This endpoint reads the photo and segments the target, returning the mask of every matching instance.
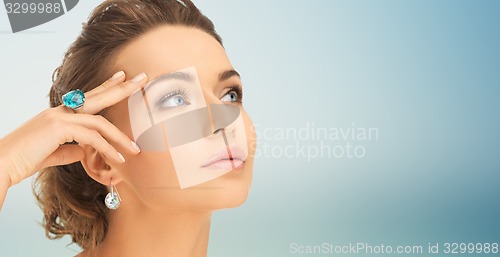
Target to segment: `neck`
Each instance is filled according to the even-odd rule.
[[[137,256],[145,257],[154,256],[174,256],[181,257],[185,256],[200,257],[205,257],[207,253],[210,225],[211,211],[173,210],[160,213],[142,209],[126,210],[127,211],[118,209],[111,212],[108,231],[104,240],[91,256],[122,256],[120,257]]]

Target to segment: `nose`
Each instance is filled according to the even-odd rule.
[[[213,134],[217,134],[218,132],[223,131],[229,134],[234,134],[236,129],[235,122],[240,115],[240,111],[238,107],[232,105],[226,104],[210,104],[209,107],[211,120],[211,124],[213,129]]]
[[[236,126],[234,124],[230,124],[225,128],[219,128],[214,130],[213,135],[216,135],[217,133],[221,133],[227,136],[228,135],[232,137],[235,137],[236,131]]]

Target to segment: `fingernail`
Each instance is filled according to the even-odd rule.
[[[119,158],[122,162],[123,164],[125,161],[125,159],[122,154],[118,152],[118,156]]]
[[[131,81],[135,83],[139,83],[140,82],[146,78],[146,74],[144,72],[142,73],[141,73],[135,76]]]
[[[120,71],[116,73],[111,77],[111,80],[116,80],[120,78],[125,75],[124,71]]]
[[[138,153],[142,152],[141,151],[141,150],[137,144],[133,141],[131,141],[132,146],[137,152]]]

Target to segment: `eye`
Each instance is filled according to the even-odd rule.
[[[172,92],[160,98],[155,104],[156,109],[165,110],[175,108],[188,105],[190,104],[187,98],[187,93],[184,91],[177,90],[179,91]]]
[[[236,92],[232,91],[229,92],[220,99],[223,101],[235,102],[238,101],[238,96]]]
[[[231,87],[227,93],[221,98],[222,101],[229,102],[242,102],[242,88],[238,86],[233,86],[235,87]]]

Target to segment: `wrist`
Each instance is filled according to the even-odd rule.
[[[6,188],[6,189],[10,187],[11,185],[11,180],[7,172],[0,172],[0,188]]]
[[[4,161],[4,157],[0,156],[0,188],[9,188],[12,184],[10,174],[8,171],[8,164],[7,166],[5,159]]]
[[[9,173],[6,168],[5,164],[5,160],[4,157],[0,156],[0,211],[1,211],[7,192],[11,185],[11,179]]]

